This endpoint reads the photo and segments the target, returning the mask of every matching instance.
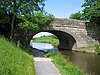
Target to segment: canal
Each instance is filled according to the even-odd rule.
[[[100,55],[90,54],[82,53],[78,52],[70,51],[61,50],[60,52],[62,56],[66,59],[67,59],[71,62],[79,67],[87,72],[91,75],[100,75]],[[30,45],[32,45],[32,47],[37,49],[38,50],[39,49],[41,51],[46,51],[44,52],[50,51],[54,51],[52,52],[60,51],[58,50],[55,48],[54,48],[52,44],[44,43],[40,43],[34,42]],[[43,56],[42,52],[40,52],[42,56]]]

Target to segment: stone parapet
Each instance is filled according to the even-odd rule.
[[[85,24],[87,22],[79,20],[67,19],[54,19],[49,25],[49,26],[60,27],[68,27],[79,28],[83,28],[81,29],[86,28]]]
[[[77,20],[65,19],[56,19],[54,20],[48,25],[44,27],[43,28],[41,31],[49,32],[57,36],[59,40],[60,43],[59,44],[58,48],[61,49],[72,49],[70,50],[75,49],[77,49],[81,47],[84,47],[91,46],[99,44],[100,40],[100,38],[97,36],[100,35],[100,33],[96,31],[98,30],[95,28],[91,28],[90,24],[89,26],[90,22],[89,24],[84,21]],[[24,31],[16,30],[15,39],[18,43],[20,42],[21,44],[25,46],[25,47],[29,45],[30,41],[35,34],[37,34],[37,32],[31,31]],[[97,29],[100,30],[100,28]]]

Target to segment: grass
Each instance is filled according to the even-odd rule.
[[[6,40],[5,38],[0,36],[0,75],[35,75],[35,68],[33,58],[33,56],[27,53],[21,49],[20,48],[16,48],[15,44]]]
[[[97,45],[95,49],[96,52],[100,53],[100,45]]]
[[[62,57],[61,56],[60,54],[57,54],[49,52],[49,53],[46,54],[46,56],[52,58],[53,60],[53,62],[59,70],[62,75],[89,75],[89,74],[85,72],[81,69],[78,67],[74,65],[70,62]]]
[[[80,50],[94,50],[99,53],[100,53],[100,45],[94,45],[94,46],[82,47],[81,46]]]
[[[59,43],[59,41],[56,36],[45,36],[41,37],[33,38],[32,41],[35,42],[48,43],[52,44],[54,47],[57,47]]]

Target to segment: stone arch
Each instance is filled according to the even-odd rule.
[[[64,19],[56,19],[54,20],[49,24],[45,26],[42,28],[41,27],[41,31],[47,31],[52,33],[56,35],[56,37],[57,35],[60,41],[59,48],[70,49],[78,49],[82,47],[94,46],[95,45],[99,44],[99,41],[95,39],[99,39],[98,38],[96,35],[95,38],[93,34],[91,38],[91,33],[94,33],[93,30],[94,29],[90,30],[91,28],[88,29],[88,32],[87,30],[87,26],[85,21],[74,20]],[[20,43],[22,47],[23,47],[27,48],[29,45],[30,41],[34,34],[35,36],[35,34],[39,32],[34,32],[34,29],[33,31],[27,30],[23,30],[19,28],[15,28],[17,29],[14,31],[14,38],[13,38],[16,43]],[[67,46],[65,44],[66,42]]]
[[[74,37],[72,35],[62,31],[54,30],[47,30],[43,31],[39,31],[42,32],[48,32],[53,34],[58,37],[59,42],[58,49],[63,50],[70,50],[77,49],[76,41]],[[30,40],[32,39],[32,37],[38,33],[40,32],[35,32],[37,33],[33,34]]]

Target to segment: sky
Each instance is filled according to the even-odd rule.
[[[41,32],[32,37],[34,38],[44,36],[44,35],[47,36],[54,35],[52,33],[46,32]]]
[[[44,10],[49,13],[54,15],[55,18],[67,18],[73,13],[75,13],[79,11],[82,11],[83,7],[82,9],[81,7],[84,2],[84,0],[46,0],[45,3],[45,5]],[[33,38],[43,36],[45,35],[48,36],[48,35],[52,35],[52,34],[44,32],[40,32],[42,33],[39,33],[32,37],[35,37]]]
[[[45,11],[49,13],[54,15],[54,17],[59,18],[67,18],[71,15],[69,14],[75,13],[82,10],[84,8],[81,8],[81,7],[84,2],[84,0],[46,0],[45,3],[45,8],[44,6]]]

